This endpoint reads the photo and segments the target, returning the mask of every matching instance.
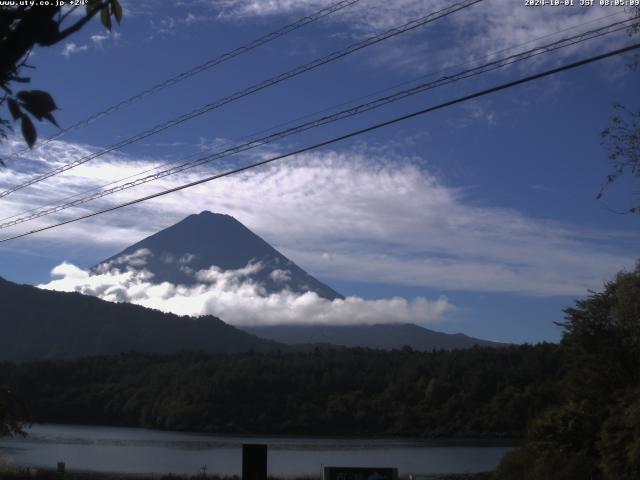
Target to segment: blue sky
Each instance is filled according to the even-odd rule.
[[[449,308],[413,320],[431,328],[503,341],[528,342],[559,339],[562,309],[624,268],[632,268],[638,256],[640,216],[615,215],[604,206],[622,209],[637,201],[637,186],[624,179],[607,190],[604,203],[594,198],[610,168],[598,135],[614,113],[614,101],[638,108],[637,72],[630,71],[627,57],[615,58],[421,117],[268,167],[0,246],[0,275],[13,281],[37,284],[49,282],[51,269],[65,261],[84,269],[156,231],[204,209],[233,215],[301,266],[342,293],[367,299],[424,298],[431,303],[445,298]],[[247,135],[387,89],[396,90],[400,84],[460,70],[492,53],[519,45],[526,48],[623,19],[624,11],[613,7],[525,8],[520,1],[486,0],[466,10],[250,96],[3,199],[2,218],[139,172],[164,161],[176,162],[188,155],[211,151]],[[61,109],[55,117],[66,126],[155,84],[331,3],[326,1],[191,0],[170,4],[163,2],[124,2],[125,20],[109,34],[96,21],[62,45],[34,51],[32,87],[50,90]],[[254,51],[209,70],[31,152],[0,173],[0,188],[9,186],[181,114],[447,4],[443,2],[365,0]],[[632,42],[623,32],[522,64],[427,92],[359,117],[293,137],[226,162],[227,166],[261,159],[546,68]],[[193,180],[223,168],[214,163],[77,208],[3,231],[8,235]],[[19,147],[19,137],[0,146],[5,154]],[[56,131],[43,123],[38,129],[43,136]]]

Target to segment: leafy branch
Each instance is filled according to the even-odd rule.
[[[26,63],[30,53],[35,46],[52,46],[80,30],[93,18],[99,14],[102,25],[110,31],[112,27],[112,17],[119,25],[123,16],[122,8],[118,0],[88,0],[86,7],[86,13],[82,18],[67,26],[63,27],[73,8],[63,14],[60,6],[0,6],[0,88],[5,92],[0,102],[0,106],[6,104],[11,119],[15,122],[19,122],[22,135],[29,147],[33,147],[37,139],[37,132],[33,119],[40,121],[47,121],[59,127],[53,113],[57,108],[55,101],[49,93],[41,90],[21,90],[14,93],[14,84],[30,83],[30,78],[21,75],[22,69],[32,67]],[[12,122],[5,118],[0,117],[0,140],[5,139],[7,130],[13,131]],[[4,163],[0,158],[0,165]]]
[[[608,175],[597,196],[598,200],[603,197],[605,188],[628,172],[632,177],[640,178],[640,110],[633,111],[622,105],[616,103],[615,108],[619,113],[612,118],[611,125],[601,132],[601,140],[603,145],[609,152],[608,158],[613,164],[613,171]],[[626,213],[640,213],[640,205],[630,207]]]
[[[613,105],[617,113],[612,117],[610,126],[601,131],[601,144],[608,150],[608,159],[613,165],[613,170],[606,178],[597,195],[597,199],[602,199],[606,188],[628,172],[632,177],[640,178],[640,109],[634,111],[617,103]],[[630,10],[631,17],[634,21],[628,29],[629,37],[640,33],[640,5]],[[626,214],[631,213],[640,214],[640,203],[624,211],[614,213]],[[640,58],[636,56],[629,66],[630,70],[636,70],[640,62]]]

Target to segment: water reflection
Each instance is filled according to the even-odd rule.
[[[232,475],[241,473],[241,447],[243,443],[266,443],[269,449],[268,462],[270,476],[319,476],[322,465],[349,466],[398,467],[400,475],[417,475],[431,473],[460,473],[492,470],[512,445],[508,442],[476,441],[428,441],[397,439],[363,438],[345,439],[305,437],[261,437],[214,435],[168,432],[140,429],[84,426],[38,425],[30,429],[27,438],[0,440],[0,453],[17,465],[53,469],[58,461],[66,462],[68,469],[126,473],[163,473],[196,474],[205,463],[210,474]]]

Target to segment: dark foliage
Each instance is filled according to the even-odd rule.
[[[601,142],[608,152],[608,158],[612,165],[612,172],[608,175],[597,196],[598,200],[602,198],[607,187],[624,175],[629,175],[636,181],[640,176],[640,109],[629,108],[617,103],[613,105],[616,113],[612,118],[610,125],[601,132]],[[635,20],[628,28],[629,36],[637,35],[640,31],[640,6],[628,7],[631,20]],[[636,53],[629,65],[630,70],[636,71],[640,63],[640,56]],[[633,213],[640,214],[640,204],[635,204],[625,210],[615,213]]]
[[[614,107],[618,113],[611,119],[611,125],[602,131],[601,136],[603,146],[608,150],[608,158],[612,164],[614,170],[608,176],[597,197],[602,198],[606,187],[626,174],[635,179],[640,178],[640,109],[633,111],[617,103]],[[628,209],[628,213],[640,213],[640,205],[634,205]]]
[[[11,388],[4,386],[0,386],[0,437],[7,436],[14,436],[24,433],[23,428],[28,419],[28,412],[26,406],[19,397],[14,394]]]
[[[604,290],[576,303],[576,307],[567,309],[563,345],[566,350],[566,373],[561,383],[562,403],[546,411],[533,421],[529,429],[525,446],[511,453],[504,459],[496,473],[496,479],[520,478],[524,480],[581,478],[613,480],[628,480],[640,478],[640,263],[634,271],[620,273],[614,281],[606,284]]]
[[[73,293],[56,292],[38,289],[32,286],[16,284],[0,279],[0,304],[2,308],[0,315],[0,360],[12,360],[19,361],[41,358],[75,357],[85,355],[113,354],[133,350],[147,352],[174,352],[182,348],[215,352],[268,351],[282,347],[278,343],[261,339],[235,328],[212,316],[205,316],[197,319],[182,317],[130,304],[107,302],[94,297]]]
[[[557,381],[563,367],[563,351],[557,344],[543,344],[500,349],[488,348],[422,353],[407,349],[388,352],[367,349],[319,350],[310,353],[226,354],[183,353],[164,355],[134,353],[63,361],[40,361],[18,365],[11,363],[0,364],[0,377],[10,383],[29,404],[36,421],[148,427],[152,428],[239,433],[357,435],[397,435],[423,437],[521,437],[530,419],[553,404],[558,392]]]
[[[53,113],[58,108],[50,94],[40,90],[23,90],[16,92],[14,85],[29,83],[31,78],[21,75],[24,68],[32,68],[27,62],[30,53],[35,46],[52,46],[80,30],[84,25],[96,15],[100,15],[101,21],[105,28],[111,29],[111,16],[119,23],[122,18],[122,9],[118,0],[87,0],[86,5],[86,15],[68,26],[64,23],[70,12],[78,7],[72,7],[63,14],[61,6],[57,6],[52,2],[48,5],[27,5],[31,2],[14,2],[17,4],[0,6],[0,88],[5,93],[0,98],[0,106],[5,104],[12,120],[19,123],[22,134],[29,147],[33,146],[37,138],[37,132],[31,117],[40,121],[46,120],[57,126]],[[6,138],[6,130],[12,130],[12,123],[8,118],[0,117],[0,138]]]

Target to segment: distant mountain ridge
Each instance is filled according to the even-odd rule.
[[[204,211],[199,214],[189,216],[178,223],[140,241],[93,267],[94,273],[104,269],[114,269],[121,271],[129,269],[146,270],[153,274],[152,283],[170,282],[174,284],[193,285],[198,283],[194,273],[215,266],[223,271],[243,269],[250,264],[260,264],[261,268],[248,276],[254,281],[261,284],[267,293],[279,292],[286,288],[296,293],[315,292],[321,297],[331,300],[344,297],[306,272],[233,217],[228,215]]]
[[[107,302],[95,297],[80,294],[44,290],[28,285],[19,285],[0,278],[0,360],[20,361],[49,358],[69,358],[92,355],[106,355],[132,351],[162,353],[192,350],[216,353],[222,352],[271,351],[287,347],[273,341],[261,339],[227,324],[212,315],[195,319],[169,314],[132,304]]]
[[[131,304],[109,302],[76,293],[60,293],[0,280],[0,360],[17,360],[111,354],[129,351],[164,353],[185,349],[212,352],[269,351],[279,349],[307,350],[316,347],[359,347],[390,350],[407,346],[421,351],[469,348],[475,345],[497,347],[506,345],[457,334],[453,335],[429,330],[414,324],[338,325],[307,324],[304,317],[296,324],[236,328],[213,316],[194,318],[177,316]],[[143,271],[152,274],[148,282],[190,286],[202,284],[195,272],[211,270],[212,266],[221,271],[246,269],[246,275],[267,294],[286,290],[300,294],[311,291],[328,300],[338,300],[344,297],[300,268],[231,216],[206,212],[190,215],[178,223],[140,241],[93,267],[93,274],[111,271]]]
[[[261,268],[248,276],[251,280],[262,285],[267,293],[276,293],[285,289],[298,293],[311,291],[328,300],[343,299],[342,295],[309,274],[279,252],[233,217],[228,215],[204,211],[199,214],[190,215],[181,221],[136,243],[95,266],[93,270],[98,272],[102,269],[124,271],[128,269],[145,270],[153,274],[152,283],[170,282],[174,284],[193,285],[199,282],[194,273],[215,266],[223,271],[245,269],[247,265],[259,263]],[[475,346],[503,346],[506,345],[470,337],[463,334],[448,334],[426,329],[414,324],[349,325],[341,326],[306,324],[302,317],[298,325],[277,325],[244,327],[243,330],[257,336],[304,349],[314,345],[329,346],[361,347],[391,350],[409,346],[416,350],[426,351],[431,350],[469,348]]]
[[[421,351],[469,348],[475,345],[501,347],[507,345],[473,338],[461,334],[453,335],[433,331],[411,324],[331,326],[313,325],[290,325],[236,328],[213,316],[206,316],[198,318],[182,317],[127,303],[113,303],[82,294],[44,290],[28,285],[19,285],[0,278],[0,303],[2,310],[0,317],[0,361],[24,361],[36,359],[71,358],[85,356],[118,354],[131,351],[161,353],[168,353],[187,350],[217,353],[288,351],[305,351],[316,347],[361,347],[390,350],[407,346]]]
[[[263,338],[291,345],[302,344],[328,344],[347,347],[363,347],[375,349],[393,350],[408,347],[418,351],[447,350],[470,348],[474,346],[485,347],[506,347],[508,344],[474,338],[460,333],[456,334],[449,334],[435,331],[413,324],[379,324],[377,325],[346,325],[342,326],[322,325],[289,325],[242,327],[243,330]]]

